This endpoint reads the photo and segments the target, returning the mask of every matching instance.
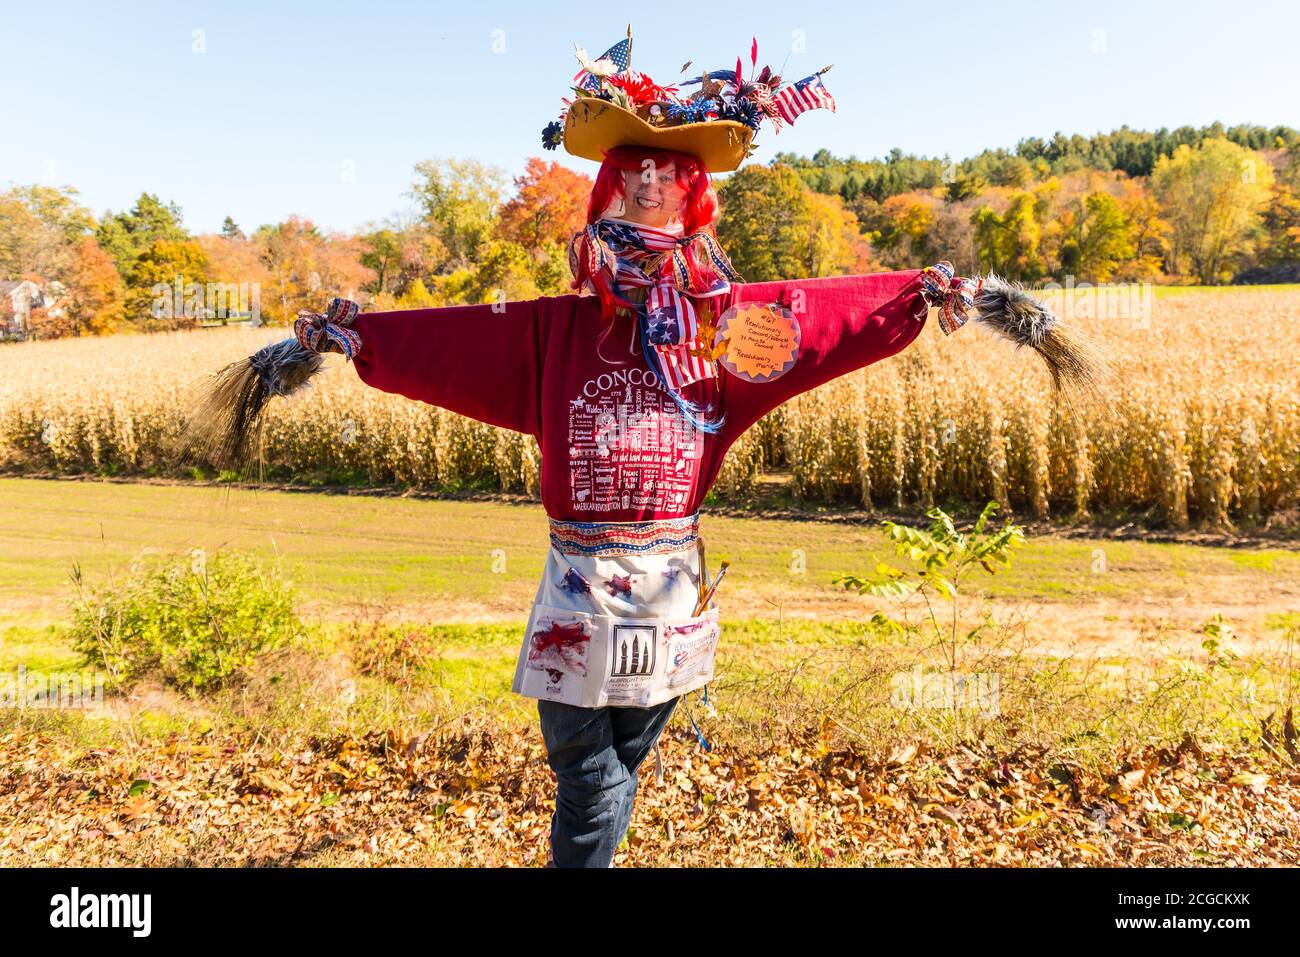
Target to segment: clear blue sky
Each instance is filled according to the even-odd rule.
[[[75,186],[95,213],[128,207],[143,190],[179,204],[192,231],[214,231],[228,213],[245,229],[298,212],[325,227],[348,230],[406,208],[413,163],[438,154],[480,158],[517,174],[528,155],[544,155],[590,173],[594,164],[540,149],[540,129],[556,115],[575,67],[573,42],[597,56],[634,24],[633,65],[668,83],[687,59],[712,69],[731,65],[757,35],[760,57],[796,79],[833,62],[826,80],[840,111],[807,114],[778,137],[766,125],[759,135],[758,162],[779,150],[879,156],[892,149],[958,158],[1029,136],[1221,122],[1300,126],[1296,57],[1288,46],[1300,32],[1300,13],[1294,3],[1215,4],[1204,2],[985,3],[631,2],[552,6],[520,2],[386,2],[66,3],[38,0],[7,5],[0,79],[6,109],[0,143],[0,186],[40,182]],[[806,49],[790,52],[797,35]]]

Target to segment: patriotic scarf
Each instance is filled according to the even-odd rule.
[[[680,230],[670,231],[604,218],[574,237],[570,254],[576,258],[580,246],[587,257],[588,275],[605,275],[615,296],[637,312],[645,358],[689,420],[704,431],[715,432],[721,421],[707,422],[700,416],[704,410],[680,396],[679,390],[695,381],[717,377],[717,362],[706,354],[713,343],[701,335],[697,309],[699,301],[720,298],[730,290],[730,282],[740,280],[713,234],[705,229],[684,237]],[[645,290],[644,301],[627,297],[625,289]],[[702,279],[697,264],[707,263],[713,280]]]

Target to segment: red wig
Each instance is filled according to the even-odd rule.
[[[599,221],[613,202],[625,196],[625,172],[644,170],[647,159],[658,167],[673,165],[678,185],[685,191],[681,213],[684,237],[706,229],[711,234],[719,209],[719,203],[707,170],[697,157],[676,151],[630,146],[607,150],[589,198],[587,218],[588,225]],[[614,306],[627,306],[627,302],[613,295],[606,277],[589,274],[588,257],[584,254],[587,238],[580,234],[574,237],[575,246],[571,260],[574,267],[573,289],[582,289],[589,281],[601,297],[608,318]],[[701,263],[687,250],[687,261],[692,285],[705,284],[713,275],[712,269]]]

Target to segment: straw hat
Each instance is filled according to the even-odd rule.
[[[677,151],[698,157],[711,173],[733,172],[754,150],[755,133],[765,121],[777,132],[804,111],[825,107],[834,110],[836,105],[820,80],[830,66],[796,83],[787,85],[769,66],[758,69],[756,40],[751,43],[748,68],[739,56],[733,69],[710,70],[666,86],[657,85],[647,74],[631,69],[631,28],[626,36],[593,62],[580,47],[574,49],[582,68],[574,79],[574,99],[566,101],[559,119],[550,122],[542,132],[543,147],[554,150],[562,144],[570,154],[602,163],[608,150],[628,146]],[[690,60],[682,68],[683,75],[691,65]]]
[[[675,151],[697,156],[711,173],[729,172],[738,168],[751,151],[755,130],[739,121],[720,119],[674,125],[653,125],[641,116],[610,101],[594,97],[580,97],[570,105],[564,123],[563,144],[567,152],[579,157],[600,162],[608,150],[623,146],[634,146]]]

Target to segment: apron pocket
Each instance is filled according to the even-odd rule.
[[[586,707],[651,707],[704,685],[713,678],[714,658],[720,633],[716,607],[694,617],[624,617],[601,615],[544,605],[534,605],[519,654],[513,691],[522,695]]]

